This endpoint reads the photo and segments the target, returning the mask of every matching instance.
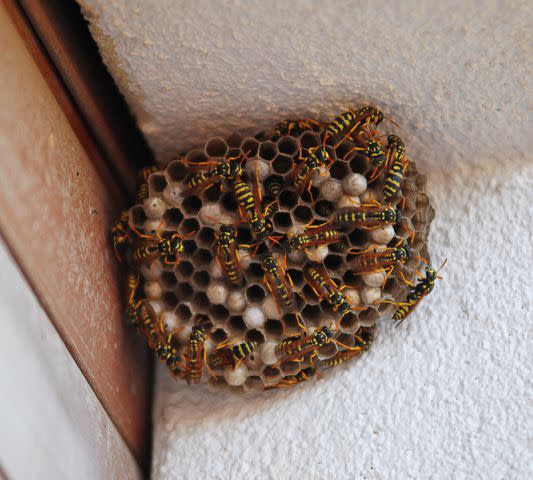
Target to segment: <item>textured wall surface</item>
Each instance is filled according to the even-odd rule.
[[[411,319],[396,331],[382,323],[375,346],[359,361],[312,386],[255,397],[236,397],[210,393],[201,388],[176,387],[165,372],[160,372],[155,411],[154,478],[525,478],[532,465],[527,450],[533,424],[527,414],[531,397],[532,281],[533,249],[528,211],[533,201],[533,164],[527,114],[531,85],[527,73],[532,13],[525,1],[443,2],[439,5],[409,1],[389,5],[385,2],[252,2],[238,1],[160,2],[80,0],[104,58],[161,162],[165,162],[174,154],[213,135],[261,129],[287,116],[318,115],[325,118],[354,103],[372,102],[396,118],[412,157],[427,174],[437,214],[431,239],[434,259],[449,258],[442,282]]]

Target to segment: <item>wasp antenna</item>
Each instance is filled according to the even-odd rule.
[[[446,257],[445,259],[437,271],[438,272],[440,272],[444,267],[447,263],[448,259]],[[441,278],[440,276],[439,278]]]
[[[388,116],[384,116],[384,120],[385,119],[389,122],[395,126],[399,129],[401,129],[400,125],[395,121],[394,120],[392,117]]]

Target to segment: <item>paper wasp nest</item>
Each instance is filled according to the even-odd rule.
[[[254,257],[252,249],[240,249],[240,260],[246,283],[240,288],[232,288],[225,279],[216,258],[215,235],[221,223],[237,224],[239,215],[234,195],[220,182],[199,195],[182,196],[190,174],[189,163],[213,161],[247,155],[244,165],[248,184],[257,169],[265,202],[277,200],[277,209],[272,218],[276,233],[298,232],[304,225],[324,223],[336,209],[368,203],[378,198],[379,183],[367,185],[366,176],[373,168],[369,159],[357,151],[351,151],[354,145],[348,139],[335,149],[325,146],[333,162],[325,176],[314,174],[311,195],[304,193],[300,198],[291,186],[282,186],[293,166],[300,163],[300,152],[322,144],[320,131],[307,130],[297,136],[287,135],[272,142],[272,134],[264,133],[251,137],[210,138],[203,148],[194,150],[169,163],[165,169],[152,173],[148,180],[149,196],[144,203],[133,206],[129,212],[129,225],[147,234],[176,231],[185,238],[185,249],[177,265],[163,265],[160,261],[141,267],[142,289],[162,321],[167,333],[173,333],[172,343],[179,354],[186,347],[192,327],[200,323],[207,325],[208,336],[205,345],[208,355],[220,342],[227,341],[229,345],[247,341],[258,342],[258,347],[235,369],[204,369],[202,381],[238,390],[255,390],[274,385],[286,376],[295,374],[309,366],[308,362],[286,362],[276,366],[275,345],[288,336],[302,334],[295,314],[280,314],[272,296],[265,287],[260,262],[261,249]],[[424,266],[418,256],[429,260],[426,240],[434,211],[425,192],[425,177],[418,172],[414,162],[410,161],[401,189],[403,199],[402,224],[372,230],[346,229],[343,242],[311,250],[313,260],[321,260],[335,283],[348,286],[343,292],[353,306],[360,309],[343,319],[334,337],[344,345],[354,346],[354,333],[372,338],[378,318],[391,315],[395,305],[379,302],[383,297],[401,302],[409,290],[399,273],[412,281],[416,279],[415,269],[423,270]],[[417,232],[411,245],[413,254],[406,264],[397,266],[382,288],[384,276],[381,272],[357,276],[347,267],[347,249],[353,247],[364,248],[370,245],[393,245],[408,232]],[[287,271],[300,295],[296,298],[299,312],[309,333],[325,325],[330,326],[339,318],[326,301],[319,301],[304,279],[303,268],[311,257],[302,252],[287,255]],[[334,356],[341,347],[331,341],[319,350],[315,362],[320,372],[321,362]],[[254,242],[244,222],[238,228],[238,242],[248,244]],[[271,193],[281,184],[279,194]],[[282,251],[274,245],[273,252]]]

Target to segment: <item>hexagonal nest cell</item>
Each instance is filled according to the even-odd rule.
[[[215,386],[247,391],[293,385],[359,356],[371,346],[377,320],[398,311],[397,302],[405,302],[429,260],[427,238],[434,211],[425,190],[426,180],[390,135],[385,141],[374,122],[361,120],[351,132],[335,132],[335,123],[304,120],[279,123],[273,130],[251,137],[210,138],[202,149],[195,149],[170,162],[164,170],[149,169],[144,176],[147,187],[139,188],[139,200],[113,228],[116,249],[129,265],[126,305],[129,317],[175,376],[191,383],[206,382]],[[387,189],[398,184],[392,196]]]

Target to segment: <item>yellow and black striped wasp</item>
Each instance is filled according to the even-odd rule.
[[[146,167],[140,170],[137,176],[138,188],[137,186],[136,198],[138,203],[141,203],[149,197],[148,179],[150,175],[158,170],[157,166],[153,165],[152,166]]]
[[[212,165],[212,168],[206,171],[200,171],[192,175],[187,182],[187,188],[182,195],[188,195],[193,193],[202,192],[209,188],[218,182],[225,180],[230,182],[241,177],[243,172],[242,165],[249,153],[230,158],[217,162],[210,161],[198,163],[190,163],[188,167],[195,168],[205,168]]]
[[[390,162],[390,165],[385,176],[382,191],[383,197],[386,202],[389,202],[399,191],[409,162],[407,158],[405,144],[399,136],[395,135],[389,135],[388,140],[388,154],[387,167]]]
[[[128,244],[128,230],[129,232],[128,217],[129,217],[128,210],[122,211],[118,220],[114,224],[112,228],[111,233],[112,241],[116,257],[121,263],[124,259],[124,255],[126,248]]]
[[[141,320],[140,327],[146,337],[149,348],[153,350],[162,360],[168,360],[172,355],[176,355],[176,351],[170,344],[171,335],[165,333],[161,320],[150,303],[145,301],[139,308]]]
[[[326,245],[337,242],[343,238],[343,233],[328,224],[324,224],[316,226],[311,226],[307,228],[300,234],[287,234],[287,248],[289,252],[293,252],[302,250],[306,250],[317,246]]]
[[[193,383],[199,383],[201,379],[206,361],[206,352],[205,348],[206,334],[205,327],[201,325],[195,325],[192,329],[184,355],[184,366],[183,375],[188,384]]]
[[[389,247],[381,249],[370,247],[364,250],[350,250],[352,257],[349,261],[349,265],[353,272],[357,274],[372,273],[370,272],[385,271],[389,275],[397,264],[404,263],[412,256],[411,251],[404,239],[399,240],[405,243],[401,247],[399,243],[396,247]]]
[[[257,348],[258,343],[254,341],[248,341],[236,345],[230,346],[223,345],[216,348],[214,352],[210,356],[210,363],[215,368],[222,368],[230,365],[234,370],[243,359]]]
[[[311,119],[307,119],[295,120],[289,119],[275,125],[273,130],[273,134],[271,138],[272,141],[277,141],[283,136],[288,135],[297,136],[307,130],[311,130],[316,131],[320,130],[323,126],[323,124],[315,120]]]
[[[258,172],[256,167],[255,176],[253,180],[253,189],[239,176],[229,180],[232,189],[240,211],[241,219],[248,224],[255,239],[259,242],[266,240],[267,238],[277,242],[279,237],[273,236],[274,230],[272,222],[270,219],[275,209],[276,203],[275,201],[263,207],[261,190],[259,184]]]
[[[372,230],[388,224],[400,224],[402,218],[400,209],[390,206],[368,205],[363,205],[359,207],[344,209],[337,211],[333,214],[330,221],[334,224],[350,226],[365,230]]]
[[[373,340],[373,328],[365,327],[361,327],[359,331],[354,335],[356,342],[354,346],[349,349],[337,352],[334,356],[321,362],[321,365],[327,368],[335,367],[360,355],[369,349]]]
[[[237,233],[236,228],[232,225],[222,224],[216,237],[217,251],[216,257],[224,274],[232,285],[238,286],[242,284],[243,273],[239,263],[239,257],[237,249],[236,239]]]
[[[276,367],[285,362],[296,361],[301,362],[307,359],[314,369],[314,360],[320,348],[332,342],[343,348],[350,350],[354,348],[343,344],[333,337],[335,332],[325,325],[311,334],[303,337],[299,336],[289,337],[276,346],[275,351],[280,360],[273,366]]]
[[[274,298],[280,312],[294,312],[296,308],[296,303],[295,299],[294,286],[290,277],[286,272],[285,269],[277,259],[272,254],[268,254],[262,259],[261,266],[264,272],[264,283]]]
[[[309,149],[306,157],[300,156],[301,161],[288,176],[288,181],[292,182],[294,187],[300,196],[306,189],[310,189],[312,185],[311,178],[314,172],[320,172],[321,170],[325,170],[331,165],[332,161],[326,149],[322,146],[318,146]]]
[[[136,265],[146,264],[150,264],[159,258],[166,265],[179,264],[179,254],[184,251],[184,239],[195,234],[197,232],[192,232],[186,236],[182,236],[175,232],[164,237],[158,234],[152,235],[147,235],[139,233],[139,237],[148,239],[152,242],[147,245],[140,246],[134,249],[132,255],[132,260]]]
[[[141,279],[140,273],[137,270],[129,269],[127,273],[125,285],[125,294],[124,296],[126,307],[125,306],[126,317],[130,325],[135,327],[140,325],[139,307],[147,300],[137,298],[137,291],[139,287]]]
[[[414,310],[418,305],[422,299],[426,297],[434,288],[436,279],[442,279],[438,274],[448,261],[445,259],[442,265],[436,270],[428,266],[425,270],[425,277],[420,278],[416,284],[409,282],[404,278],[404,282],[405,280],[411,288],[404,302],[395,302],[384,300],[384,302],[398,304],[398,308],[393,315],[393,321],[397,321],[396,326],[399,326]]]
[[[308,367],[304,368],[297,373],[293,375],[286,375],[282,380],[275,384],[265,388],[268,390],[276,388],[280,388],[292,386],[298,383],[304,382],[310,379],[316,375],[316,369],[313,365]]]
[[[325,299],[329,304],[333,310],[340,313],[340,316],[337,325],[339,325],[343,317],[354,310],[362,310],[351,306],[339,287],[335,283],[323,265],[316,263],[309,263],[304,270],[304,276],[306,281],[320,300]]]
[[[372,161],[372,165],[377,168],[381,166],[385,163],[386,159],[386,155],[383,149],[381,142],[377,139],[371,138],[372,139],[367,139],[360,135],[353,136],[353,140],[358,146],[352,148],[344,155],[343,159],[346,159],[352,152],[356,151],[370,159]]]
[[[332,341],[334,333],[326,326],[324,326],[311,334],[303,337],[291,337],[282,341],[276,346],[275,350],[280,359],[276,366],[286,361],[303,361],[305,356],[308,354],[316,355],[317,350],[321,347]]]
[[[324,138],[324,144],[328,138],[343,134],[342,139],[333,147],[336,148],[346,139],[359,132],[363,127],[371,125],[377,126],[379,124],[386,118],[380,110],[372,106],[365,106],[357,111],[350,110],[341,114],[328,124]],[[387,118],[390,122],[397,126],[397,124],[389,118]]]

